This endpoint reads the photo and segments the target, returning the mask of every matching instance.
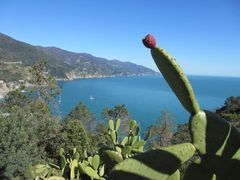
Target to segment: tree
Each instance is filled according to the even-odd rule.
[[[66,122],[69,118],[72,119],[76,120],[81,121],[81,122],[86,129],[87,130],[90,132],[94,129],[95,125],[95,118],[93,114],[94,113],[91,113],[87,107],[88,106],[86,106],[81,102],[66,116],[65,120]]]
[[[56,98],[61,92],[61,87],[59,86],[58,85],[56,80],[46,72],[46,61],[39,61],[29,69],[30,74],[29,75],[29,79],[25,82],[20,82],[18,85],[19,87],[9,92],[6,96],[4,100],[0,105],[1,110],[6,112],[10,109],[17,107],[22,107],[26,106],[35,101],[37,101],[43,105],[44,105],[47,111],[50,110],[49,104],[51,103],[51,108],[57,108],[54,106],[56,106],[53,102],[57,100]]]
[[[45,149],[51,139],[55,136],[58,129],[58,121],[52,117],[46,114],[42,114],[38,112],[33,113],[30,107],[25,107],[23,108],[15,108],[14,113],[13,111],[6,115],[0,115],[0,124],[1,128],[0,135],[0,166],[1,172],[0,177],[6,177],[11,179],[14,177],[27,177],[28,175],[27,171],[28,167],[38,162],[47,160],[47,153]]]
[[[0,126],[2,127],[0,133],[0,168],[1,170],[0,179],[10,179],[19,176],[23,176],[24,178],[25,171],[28,167],[30,165],[40,160],[39,155],[42,153],[38,153],[39,150],[36,144],[29,146],[29,141],[31,141],[35,138],[32,136],[30,136],[29,132],[26,132],[24,127],[30,125],[26,121],[22,122],[23,114],[22,112],[16,112],[16,114],[11,114],[7,116],[0,115]]]
[[[96,127],[93,134],[91,134],[91,148],[92,152],[96,152],[100,150],[101,148],[105,148],[108,147],[108,148],[112,147],[112,141],[108,133],[108,130],[103,123],[98,123]]]
[[[233,113],[240,114],[240,96],[232,96],[228,97],[225,101],[224,106],[216,110],[217,113],[229,113],[227,114],[231,113],[231,114]]]
[[[78,151],[81,155],[84,151],[85,150],[90,150],[90,140],[88,136],[88,134],[83,125],[81,121],[73,119],[72,119],[69,117],[66,122],[65,124],[64,124],[59,136],[60,138],[60,144],[59,148],[62,147],[66,150],[67,153],[71,153],[73,149],[73,148],[77,148]]]
[[[32,84],[31,90],[34,95],[48,103],[55,98],[61,93],[61,88],[62,87],[58,86],[56,79],[50,75],[49,74],[46,70],[47,61],[39,61],[35,65],[34,64],[30,70],[31,77],[30,78],[29,83]]]
[[[50,109],[54,112],[59,112],[59,100],[56,98],[60,95],[62,88],[57,82],[55,78],[54,77],[50,75],[48,71],[46,71],[47,63],[46,61],[38,61],[37,63],[30,68],[30,78],[28,82],[31,86],[27,88],[27,91],[30,92],[31,98],[36,98],[48,104]]]
[[[1,111],[6,113],[11,109],[13,109],[17,107],[24,107],[25,105],[30,103],[31,101],[29,97],[25,94],[22,93],[23,87],[18,88],[20,89],[16,89],[14,90],[9,92],[4,99],[4,101],[0,103],[0,107]]]
[[[46,160],[52,156],[47,150],[49,146],[58,133],[61,126],[58,119],[51,114],[49,103],[51,98],[55,97],[56,93],[54,93],[56,89],[54,83],[56,84],[53,78],[41,72],[44,69],[42,65],[35,65],[31,71],[32,74],[31,79],[31,86],[27,87],[24,84],[20,84],[20,88],[8,93],[5,99],[1,104],[0,117],[0,124],[1,128],[0,135],[0,179],[12,179],[16,177],[22,179],[29,179],[28,167],[32,165]],[[22,93],[22,90],[27,90],[27,93]]]
[[[109,108],[105,108],[102,113],[104,119],[108,121],[109,120],[111,119],[115,121],[115,123],[117,119],[121,119],[121,124],[120,131],[119,131],[121,136],[123,136],[127,134],[129,130],[131,119],[130,115],[124,104],[120,105],[114,106],[114,108],[110,109]]]
[[[104,109],[102,115],[103,113],[103,117],[107,120],[111,119],[116,120],[120,118],[122,120],[128,118],[129,118],[129,113],[124,104],[120,105],[115,106],[113,109],[106,108]]]
[[[163,111],[162,110],[161,115],[157,120],[155,124],[150,126],[151,133],[151,137],[149,141],[149,144],[150,148],[157,148],[171,145],[171,141],[173,136],[175,126],[172,115],[167,111]]]
[[[87,133],[88,139],[88,146],[92,148],[88,148],[89,153],[90,152],[94,152],[97,151],[102,147],[108,146],[110,143],[109,135],[106,133],[108,132],[106,127],[101,123],[97,124],[94,116],[93,113],[90,112],[86,105],[85,105],[81,102],[65,117],[64,122],[67,124],[69,120],[74,120],[80,122],[83,126],[85,130],[85,133]],[[79,142],[80,144],[80,139]]]

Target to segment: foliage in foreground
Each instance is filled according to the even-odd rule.
[[[77,179],[75,180],[84,179],[98,179],[103,180],[108,178],[108,174],[111,169],[117,164],[126,159],[140,153],[144,152],[144,146],[146,142],[150,135],[150,132],[148,133],[146,138],[142,141],[140,134],[140,129],[136,122],[137,121],[132,120],[129,127],[128,136],[126,136],[121,139],[118,136],[118,131],[122,122],[119,118],[114,125],[114,120],[109,120],[108,134],[111,140],[112,148],[102,149],[98,152],[96,152],[92,155],[85,150],[83,153],[78,153],[77,148],[73,148],[71,153],[67,153],[62,147],[59,151],[59,164],[56,165],[51,163],[47,164],[41,164],[35,165],[32,169],[32,175],[38,178],[44,179],[45,178],[50,179],[54,177],[59,178],[63,177],[66,179]]]
[[[29,167],[38,162],[45,162],[49,160],[49,155],[46,149],[51,143],[56,136],[61,127],[59,123],[59,118],[52,116],[48,103],[55,95],[56,89],[51,87],[55,85],[52,79],[41,73],[36,73],[35,70],[32,74],[32,80],[38,81],[33,84],[33,88],[27,90],[30,93],[21,93],[26,87],[21,83],[19,88],[9,93],[8,93],[4,100],[0,105],[1,109],[0,120],[1,129],[0,136],[0,153],[1,157],[0,162],[0,179],[29,178],[30,174],[29,171]],[[39,67],[40,70],[44,70],[42,68],[44,64],[42,62],[34,66],[35,68]]]
[[[18,176],[24,177],[28,176],[25,171],[28,167],[37,162],[46,161],[48,156],[45,149],[55,136],[59,128],[58,120],[47,113],[42,113],[41,110],[37,111],[32,109],[34,106],[26,106],[21,108],[17,107],[8,111],[9,112],[2,115],[0,115],[0,124],[1,128],[0,135],[0,151],[1,157],[0,162],[1,172],[0,177],[13,179],[11,178]],[[37,104],[33,104],[37,106]]]
[[[143,42],[146,47],[151,49],[152,56],[157,66],[182,105],[190,114],[189,127],[191,138],[191,143],[179,144],[142,153],[119,163],[112,169],[109,179],[145,179],[180,180],[180,173],[179,168],[186,162],[193,157],[196,152],[199,156],[199,159],[191,163],[186,170],[184,177],[184,180],[189,180],[193,179],[198,180],[207,179],[205,180],[220,179],[224,179],[228,180],[235,179],[240,179],[240,150],[240,133],[237,129],[224,119],[219,116],[215,113],[204,110],[201,109],[195,96],[190,83],[183,71],[177,63],[175,59],[170,56],[165,50],[156,46],[156,41],[152,35],[147,35],[143,40]]]
[[[197,179],[239,179],[240,155],[239,150],[240,134],[235,127],[216,114],[205,110],[206,111],[201,110],[197,100],[196,99],[190,83],[177,63],[175,59],[162,49],[155,46],[156,42],[152,35],[147,35],[143,41],[144,45],[150,49],[154,60],[163,75],[183,106],[190,114],[189,126],[191,138],[191,143],[185,143],[169,146],[163,148],[152,150],[138,154],[117,163],[111,170],[109,175],[109,179],[157,179],[176,180],[180,179],[180,167],[197,153],[199,157],[196,161],[190,163],[184,175],[184,180]],[[111,136],[115,137],[115,133]]]
[[[8,179],[18,178],[19,179],[28,179],[32,178],[41,179],[157,179],[176,180],[180,179],[180,172],[184,171],[183,180],[198,179],[239,179],[239,142],[240,135],[236,128],[232,126],[225,120],[213,113],[201,110],[195,97],[190,84],[188,80],[174,60],[163,50],[158,48],[152,47],[152,54],[156,63],[183,106],[191,115],[189,123],[190,135],[189,137],[185,126],[180,126],[182,133],[171,134],[171,123],[164,121],[157,127],[153,127],[155,137],[159,143],[152,143],[156,145],[154,150],[144,151],[144,146],[150,134],[149,132],[145,140],[141,139],[139,127],[135,121],[131,120],[129,126],[127,134],[120,135],[119,131],[120,129],[121,120],[117,118],[118,112],[124,112],[124,106],[117,106],[112,110],[104,111],[113,118],[108,121],[108,130],[106,130],[102,124],[96,126],[97,133],[89,134],[92,130],[87,127],[89,121],[84,119],[80,120],[80,117],[91,117],[81,112],[88,112],[82,104],[75,108],[65,119],[63,123],[60,123],[57,118],[52,116],[47,103],[56,95],[55,88],[46,84],[52,80],[44,73],[36,73],[36,81],[37,87],[30,96],[22,94],[17,90],[9,94],[1,109],[0,124],[4,127],[1,136],[0,152],[2,157],[0,164],[1,170],[0,174],[1,178]],[[232,119],[236,122],[240,114],[230,115],[223,110],[222,116]],[[97,143],[99,146],[102,139],[108,140],[101,145],[103,146],[94,147]],[[231,106],[232,111],[239,102],[234,100],[234,106]],[[90,152],[85,150],[93,147],[97,149]],[[170,145],[170,139],[176,145]],[[160,134],[156,133],[158,131],[162,132]]]

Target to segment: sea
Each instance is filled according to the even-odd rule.
[[[169,112],[176,125],[188,122],[190,115],[182,106],[162,76],[129,76],[127,77],[118,77],[100,78],[82,79],[60,82],[62,86],[62,93],[59,99],[59,115],[63,117],[67,115],[79,102],[83,102],[95,116],[98,122],[102,121],[102,112],[104,108],[114,108],[115,105],[124,104],[130,114],[131,118],[137,121],[143,130],[152,124],[153,124],[161,117],[161,113],[165,111]],[[206,109],[214,112],[219,107],[223,106],[226,99],[231,96],[240,96],[240,78],[226,77],[194,76],[188,76],[191,83],[197,99],[200,105],[201,109]]]

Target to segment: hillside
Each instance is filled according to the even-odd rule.
[[[32,65],[36,62],[40,60],[46,60],[48,63],[48,68],[52,75],[63,78],[65,77],[65,73],[69,71],[71,67],[64,63],[60,61],[58,61],[54,58],[39,50],[36,47],[29,44],[12,39],[12,38],[0,33],[0,65],[1,69],[0,70],[0,74],[1,80],[10,81],[14,80],[23,79],[27,74],[27,67]]]
[[[51,74],[57,78],[64,79],[73,79],[85,77],[97,77],[110,76],[133,75],[154,75],[159,74],[154,71],[148,68],[128,62],[123,62],[116,60],[109,60],[102,58],[93,56],[89,54],[85,53],[79,53],[71,52],[55,47],[49,47],[33,46],[29,44],[16,40],[10,37],[0,33],[0,80],[8,81],[12,81],[21,79],[25,79],[27,76],[27,68],[32,65],[39,60],[46,60],[48,65],[48,70]]]

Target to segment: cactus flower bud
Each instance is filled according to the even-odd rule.
[[[153,48],[156,46],[156,41],[153,35],[149,34],[147,36],[146,35],[144,39],[142,39],[142,41],[145,47],[152,49]]]

